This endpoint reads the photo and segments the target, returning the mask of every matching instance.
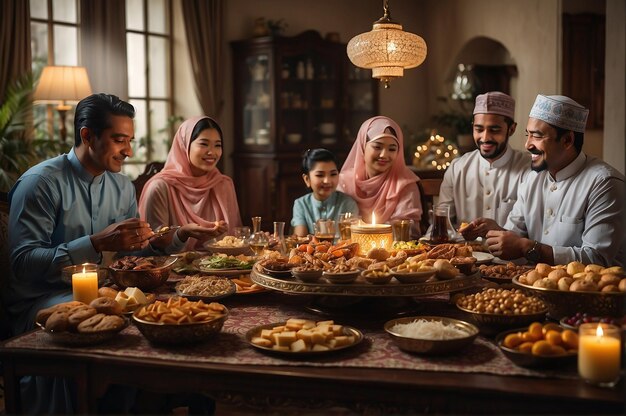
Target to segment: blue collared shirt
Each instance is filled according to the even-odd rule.
[[[84,168],[72,148],[69,153],[52,158],[33,167],[22,175],[10,192],[9,245],[11,264],[11,273],[6,301],[12,315],[20,316],[25,313],[31,317],[48,298],[62,295],[66,296],[72,289],[61,280],[61,269],[66,266],[88,262],[97,263],[101,262],[101,254],[95,251],[89,236],[99,232],[109,225],[138,216],[135,190],[129,178],[122,174],[106,172],[95,177]],[[147,247],[141,254],[148,255],[157,253]]]
[[[300,225],[306,225],[310,233],[314,234],[315,222],[319,219],[331,219],[338,222],[340,213],[349,212],[356,216],[360,213],[357,203],[349,196],[339,191],[335,191],[326,201],[320,201],[315,198],[312,192],[294,200],[293,215],[291,222],[292,227]]]

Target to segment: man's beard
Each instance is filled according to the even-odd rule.
[[[495,159],[502,155],[506,150],[509,138],[507,135],[507,139],[501,144],[496,143],[498,142],[492,141],[478,141],[477,145],[479,150],[482,157],[486,159],[491,160]],[[481,148],[481,144],[486,144],[493,145],[496,147],[489,153],[484,153]]]

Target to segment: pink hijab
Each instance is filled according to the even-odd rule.
[[[387,117],[381,116],[376,116],[365,121],[361,126],[352,148],[342,168],[339,178],[339,190],[355,199],[365,220],[370,220],[372,212],[376,214],[376,223],[382,223],[387,221],[392,217],[400,199],[408,193],[418,192],[416,183],[420,179],[406,166],[403,153],[404,148],[402,131],[396,122]],[[385,133],[386,128],[391,128],[395,131],[399,149],[399,153],[389,170],[383,174],[367,178],[364,152],[367,141],[383,135],[395,137],[391,134]],[[411,218],[414,213],[406,211],[405,216]],[[418,211],[416,217],[421,213],[420,207],[415,207]]]
[[[161,180],[166,182],[169,187],[169,208],[178,225],[194,223],[204,226],[214,226],[212,220],[223,220],[228,223],[229,234],[233,235],[235,227],[241,225],[240,214],[233,183],[231,178],[223,174],[216,168],[205,175],[196,177],[191,172],[191,162],[189,156],[189,150],[193,129],[199,121],[208,117],[202,116],[188,119],[182,123],[174,137],[173,142],[163,169],[147,182],[141,196],[139,206],[143,208],[145,203],[143,199],[153,182]]]

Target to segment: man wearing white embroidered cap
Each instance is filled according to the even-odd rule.
[[[533,171],[526,182],[520,186],[517,201],[503,229],[496,227],[487,233],[489,247],[492,253],[506,259],[525,257],[534,263],[565,264],[571,261],[579,261],[585,264],[623,265],[626,243],[624,215],[625,179],[623,175],[606,163],[582,152],[585,124],[589,110],[567,97],[538,95],[530,113],[526,131],[526,148],[532,155],[531,167]]]
[[[474,239],[487,231],[482,228],[485,218],[494,220],[503,226],[517,198],[518,185],[530,170],[528,165],[530,160],[527,154],[513,149],[508,144],[509,139],[515,131],[517,125],[514,121],[515,102],[513,98],[501,92],[489,92],[477,96],[473,113],[473,135],[477,149],[453,160],[446,172],[440,190],[439,203],[450,205],[450,215],[457,224],[472,221],[469,225],[463,227],[461,231],[466,239]]]

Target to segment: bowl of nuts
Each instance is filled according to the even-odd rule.
[[[390,270],[392,274],[400,283],[419,283],[424,282],[436,275],[437,270],[431,263],[433,262],[423,261],[411,261],[410,259]]]
[[[493,335],[507,329],[524,326],[536,321],[543,321],[547,312],[547,307],[539,298],[525,295],[520,289],[489,288],[477,293],[463,296],[456,301],[457,308],[468,314],[480,329],[482,334]]]
[[[331,268],[323,272],[323,276],[329,283],[336,284],[345,284],[354,282],[361,273],[361,269],[347,265],[346,263],[337,263]]]
[[[196,301],[201,300],[205,302],[211,302],[232,295],[236,292],[236,285],[232,280],[226,277],[198,275],[193,275],[186,277],[177,283],[175,287],[177,294],[191,300]]]
[[[307,264],[290,269],[294,277],[301,282],[310,283],[316,282],[322,277],[323,271],[322,269],[311,264],[307,262]]]
[[[220,332],[229,314],[228,308],[217,302],[206,303],[202,301],[191,301],[183,297],[173,297],[166,301],[157,301],[151,304],[143,306],[135,311],[132,316],[133,321],[139,330],[151,343],[172,345],[177,344],[187,344],[205,341]]]
[[[384,264],[381,268],[364,270],[361,275],[368,283],[375,284],[386,284],[390,282],[392,278],[391,270],[388,265]]]

